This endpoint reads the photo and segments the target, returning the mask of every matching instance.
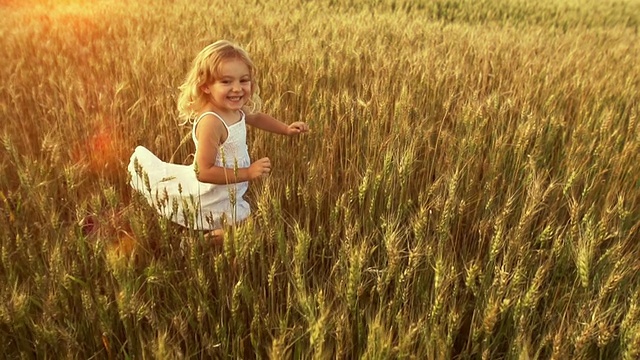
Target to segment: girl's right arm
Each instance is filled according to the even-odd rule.
[[[244,182],[252,180],[269,174],[271,166],[269,159],[265,157],[254,162],[247,168],[236,168],[238,169],[220,167],[215,165],[215,161],[219,146],[222,142],[226,129],[222,123],[211,117],[204,117],[198,124],[196,131],[196,136],[199,145],[195,155],[196,173],[197,179],[201,182],[216,184],[224,184]]]

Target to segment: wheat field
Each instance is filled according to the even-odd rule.
[[[132,1],[33,0],[0,4],[0,43],[3,54],[0,69],[0,284],[0,348],[7,359],[191,359],[195,358],[348,359],[635,359],[640,358],[640,129],[639,0],[567,1],[378,0]],[[251,183],[248,198],[254,210],[251,220],[227,232],[223,247],[213,247],[199,234],[168,223],[129,189],[126,167],[135,145],[146,146],[164,160],[189,164],[194,144],[181,141],[191,128],[179,124],[175,100],[195,53],[216,39],[230,39],[246,48],[257,66],[262,110],[284,122],[306,121],[313,132],[295,139],[249,130],[249,147],[252,158],[270,157],[274,167],[269,178]]]

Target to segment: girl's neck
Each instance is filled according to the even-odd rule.
[[[217,108],[211,104],[207,104],[202,110],[200,114],[207,112],[214,112],[219,115],[228,126],[236,123],[240,121],[242,117],[241,111],[237,110],[229,110],[223,111]]]

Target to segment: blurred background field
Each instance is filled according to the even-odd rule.
[[[640,85],[640,1],[586,1],[354,0],[225,2],[221,1],[65,1],[5,2],[0,7],[0,121],[0,347],[7,358],[222,358],[633,359],[640,357],[640,208],[639,115]],[[227,233],[224,248],[213,248],[198,234],[167,223],[130,191],[125,167],[136,145],[144,145],[165,160],[188,164],[194,145],[180,142],[191,128],[179,125],[175,103],[179,86],[198,50],[217,39],[229,39],[247,48],[257,66],[263,111],[285,122],[307,121],[313,133],[293,140],[250,130],[249,147],[253,158],[269,156],[275,168],[268,179],[251,184],[252,220]]]

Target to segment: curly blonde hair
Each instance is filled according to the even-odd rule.
[[[193,119],[197,114],[206,105],[207,99],[206,95],[201,89],[203,85],[212,84],[219,76],[220,65],[224,60],[233,59],[239,59],[245,63],[249,68],[251,79],[251,94],[249,102],[242,108],[247,113],[259,111],[260,103],[256,81],[256,69],[247,52],[241,47],[226,40],[219,40],[207,46],[198,53],[193,62],[191,69],[188,73],[184,82],[179,88],[180,92],[177,103],[180,118],[187,122]]]

